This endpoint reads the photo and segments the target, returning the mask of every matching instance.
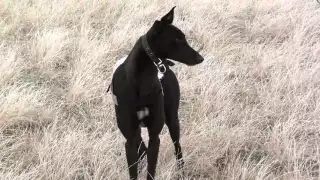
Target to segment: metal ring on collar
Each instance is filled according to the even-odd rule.
[[[158,66],[162,64],[162,60],[159,58],[158,57],[159,62],[156,63]]]
[[[166,71],[166,66],[164,64],[160,64],[159,66],[158,64],[158,68],[159,72],[164,74]],[[161,70],[162,69],[164,70]]]

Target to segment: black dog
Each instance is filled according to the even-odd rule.
[[[111,85],[111,89],[115,103],[115,109],[118,127],[123,135],[126,139],[125,147],[130,179],[137,179],[137,163],[139,159],[143,158],[146,153],[147,157],[148,167],[148,180],[154,179],[158,156],[160,142],[159,135],[165,123],[169,129],[170,135],[174,143],[175,149],[175,153],[180,169],[184,163],[182,156],[181,147],[179,140],[180,136],[180,127],[178,117],[178,112],[180,96],[180,91],[178,81],[172,70],[169,69],[174,63],[166,59],[171,59],[191,66],[203,62],[203,57],[188,45],[184,33],[172,24],[174,16],[174,6],[170,12],[161,18],[161,21],[156,21],[146,34],[140,37],[126,59],[114,72]],[[147,149],[141,138],[141,124],[148,128],[149,138],[149,143]],[[137,112],[142,110],[147,111],[147,116],[142,119],[138,118]],[[160,80],[156,74],[162,73],[164,77]]]

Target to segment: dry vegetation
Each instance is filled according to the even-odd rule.
[[[214,179],[237,180],[266,179],[305,180],[319,178],[320,147],[320,5],[314,0],[241,0],[237,1],[225,0],[209,0],[197,1],[187,0],[165,1],[85,0],[0,0],[0,180],[14,180],[43,179],[47,180],[76,179],[128,179],[128,174],[124,150],[124,139],[116,127],[112,99],[106,91],[110,78],[112,67],[116,60],[130,50],[138,37],[145,33],[155,19],[159,18],[173,6],[177,5],[174,24],[181,28],[187,35],[192,46],[198,48],[203,45],[202,53],[206,59],[203,64],[193,67],[189,67],[179,64],[173,68],[179,78],[182,92],[180,115],[182,130],[182,143],[186,161],[186,165],[182,173],[176,171],[172,144],[166,126],[162,132],[157,179],[172,179],[180,174],[186,179]],[[144,161],[141,178],[145,179],[146,169]],[[145,130],[142,135],[147,138]]]

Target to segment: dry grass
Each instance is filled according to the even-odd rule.
[[[235,2],[230,0],[211,0],[195,1],[189,0],[165,1],[83,0],[30,0],[26,1],[10,0],[0,0],[0,180],[54,179],[128,179],[128,175],[124,149],[124,139],[116,127],[112,100],[106,91],[110,78],[112,67],[116,60],[130,50],[137,39],[152,25],[153,21],[166,13],[172,6],[177,5],[175,24],[186,33],[193,47],[205,46],[201,52],[206,59],[203,64],[193,67],[188,67],[180,64],[173,68],[179,78],[182,92],[180,115],[182,130],[182,144],[186,160],[183,179],[233,179],[237,180],[264,179],[306,180],[319,178],[320,147],[320,5],[314,0],[239,0]],[[174,150],[166,126],[162,134],[157,179],[172,179],[180,173],[175,170]],[[142,180],[147,170],[143,165]]]

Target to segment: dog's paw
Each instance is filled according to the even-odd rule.
[[[179,170],[183,168],[185,163],[183,159],[181,158],[182,159],[178,159],[177,162],[177,166]]]

